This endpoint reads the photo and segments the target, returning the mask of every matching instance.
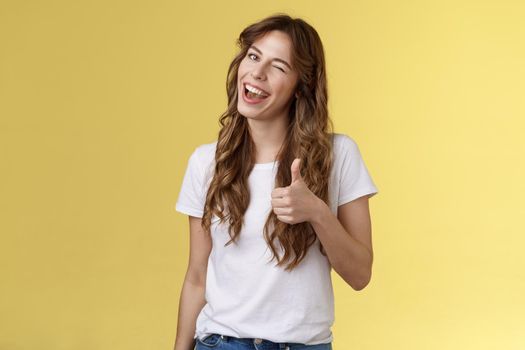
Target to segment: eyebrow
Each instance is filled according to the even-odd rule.
[[[291,66],[286,61],[279,58],[275,58],[272,60],[280,62],[284,64],[291,70],[292,70]],[[250,48],[252,48],[260,54],[262,55],[262,51],[255,46],[253,45],[251,45]]]

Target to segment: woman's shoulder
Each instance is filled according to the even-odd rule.
[[[334,153],[339,154],[348,152],[353,150],[358,147],[356,141],[349,135],[345,133],[337,133],[333,132],[332,134],[333,149]],[[215,154],[218,140],[212,142],[199,144],[194,151],[195,156],[204,164],[209,164],[215,160]]]
[[[199,154],[199,156],[205,156],[210,154],[214,155],[215,153],[216,148],[217,144],[218,141],[214,141],[209,143],[204,143],[200,144],[195,148],[195,152]]]
[[[351,149],[351,148],[355,148],[357,145],[356,141],[350,136],[348,134],[342,133],[332,133],[334,150],[335,152],[339,152]]]
[[[217,144],[217,140],[209,143],[203,143],[196,146],[191,157],[195,157],[197,162],[203,167],[207,166],[214,161],[215,157],[215,152]]]

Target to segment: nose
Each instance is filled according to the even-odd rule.
[[[258,67],[253,69],[251,74],[254,79],[259,80],[263,80],[265,77],[263,70],[261,67]]]

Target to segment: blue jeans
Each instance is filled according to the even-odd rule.
[[[209,335],[201,341],[197,337],[196,342],[195,350],[207,350],[211,349],[222,350],[332,350],[332,343],[319,344],[313,345],[307,345],[299,343],[278,343],[259,338],[238,338],[214,333],[214,334]]]

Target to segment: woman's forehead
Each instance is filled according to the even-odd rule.
[[[260,50],[263,55],[267,55],[273,58],[280,58],[285,60],[289,62],[291,55],[292,44],[288,34],[280,31],[271,31],[258,38],[252,43],[251,48]]]

